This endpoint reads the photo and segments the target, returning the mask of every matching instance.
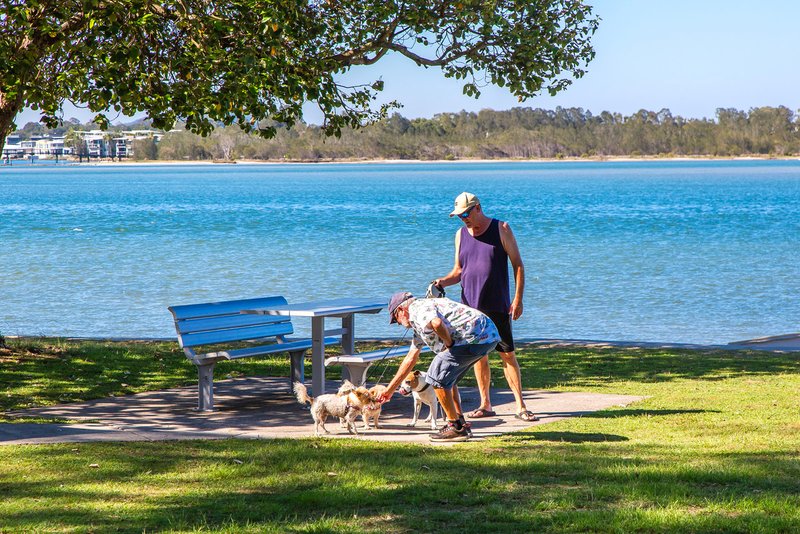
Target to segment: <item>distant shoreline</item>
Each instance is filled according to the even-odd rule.
[[[85,166],[150,166],[169,165],[180,166],[203,165],[272,165],[301,164],[305,165],[320,164],[432,164],[451,163],[460,164],[483,163],[541,163],[584,162],[588,163],[643,162],[718,161],[800,161],[800,155],[792,156],[750,156],[717,157],[713,156],[681,156],[669,157],[647,156],[608,156],[583,158],[579,157],[522,159],[516,158],[478,159],[445,159],[431,160],[409,159],[329,159],[307,160],[251,160],[247,159],[226,161],[216,160],[194,160],[190,161],[180,160],[152,160],[98,161],[80,162],[68,160],[62,160],[66,163]],[[45,159],[49,163],[53,160]]]
[[[696,343],[653,341],[576,339],[556,338],[525,338],[515,339],[516,343],[522,347],[529,348],[638,348],[699,350],[703,351],[716,350],[754,350],[788,352],[800,351],[800,333],[796,333],[745,340],[740,340],[727,343]],[[149,343],[178,343],[177,337],[158,337],[148,338],[119,336],[68,336],[6,335],[6,340],[36,340],[49,339],[79,342]],[[368,337],[357,337],[355,342],[362,343],[395,345],[403,341],[402,337]]]

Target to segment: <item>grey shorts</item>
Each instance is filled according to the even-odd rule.
[[[434,387],[448,389],[454,386],[475,363],[494,349],[497,343],[492,343],[455,346],[448,350],[437,354],[434,358],[427,372],[426,381]]]

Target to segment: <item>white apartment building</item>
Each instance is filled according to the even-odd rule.
[[[83,146],[65,147],[65,136],[33,136],[29,139],[23,139],[19,133],[10,134],[7,138],[2,150],[2,159],[16,159],[34,156],[46,158],[70,155],[92,158],[103,158],[114,157],[125,158],[133,155],[133,140],[153,138],[157,143],[164,136],[164,132],[152,130],[135,130],[119,132],[108,132],[100,130],[80,131],[73,132],[83,141]]]

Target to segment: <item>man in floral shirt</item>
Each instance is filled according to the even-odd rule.
[[[417,299],[409,292],[397,292],[390,298],[388,309],[391,322],[414,329],[414,338],[410,350],[392,381],[388,384],[386,392],[379,398],[383,402],[388,401],[403,379],[413,368],[418,360],[422,344],[427,345],[436,354],[427,372],[427,382],[432,385],[448,419],[448,424],[431,437],[431,441],[464,441],[470,437],[471,433],[465,422],[458,397],[453,396],[453,388],[465,373],[479,360],[493,349],[500,339],[497,329],[491,320],[478,310],[445,298],[429,299]]]

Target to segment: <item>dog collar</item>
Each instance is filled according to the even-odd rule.
[[[423,392],[429,388],[430,386],[430,384],[426,382],[423,388],[416,391],[419,393]]]

